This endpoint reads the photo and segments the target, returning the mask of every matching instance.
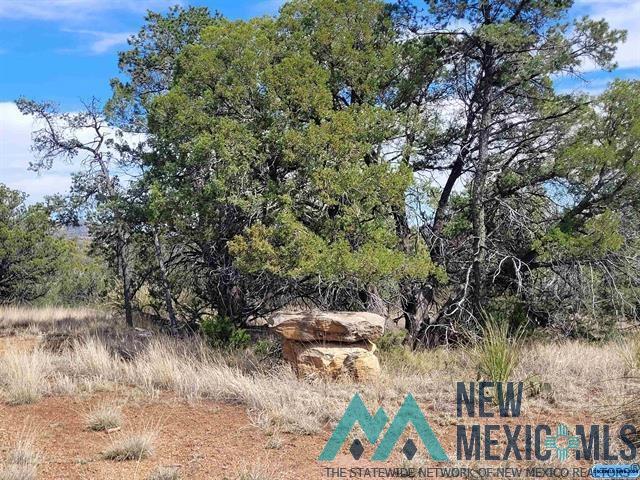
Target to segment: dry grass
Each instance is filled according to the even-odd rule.
[[[526,379],[535,376],[542,382],[550,384],[555,398],[559,405],[578,408],[589,406],[592,411],[596,407],[605,409],[610,401],[611,392],[615,392],[616,397],[623,396],[629,389],[634,388],[633,374],[637,377],[637,369],[629,372],[615,341],[599,344],[580,341],[561,341],[563,342],[536,343],[525,347],[515,377],[519,379]]]
[[[140,460],[151,456],[153,452],[153,445],[158,433],[152,430],[146,430],[140,432],[127,435],[121,435],[114,439],[108,448],[104,451],[102,455],[104,459],[117,461]]]
[[[35,467],[31,465],[6,465],[0,472],[0,480],[36,480],[37,476],[37,471]]]
[[[15,330],[48,331],[55,328],[59,330],[71,326],[76,325],[87,329],[92,326],[105,322],[113,322],[113,314],[90,308],[76,308],[54,307],[38,308],[4,306],[0,308],[0,330],[8,331],[10,332]]]
[[[46,391],[64,393],[100,391],[120,386],[135,386],[146,395],[154,397],[163,391],[170,391],[189,401],[205,399],[245,405],[254,424],[268,430],[307,434],[317,432],[340,417],[345,406],[356,391],[364,391],[365,400],[373,406],[384,402],[389,405],[399,404],[408,392],[446,416],[455,414],[452,401],[456,381],[475,379],[477,367],[461,349],[443,349],[413,353],[405,351],[391,355],[382,354],[383,371],[380,379],[364,387],[346,382],[305,381],[296,378],[287,365],[280,364],[266,372],[239,357],[222,357],[197,340],[178,340],[159,336],[149,343],[145,350],[131,361],[125,361],[109,351],[98,337],[75,343],[73,348],[57,353],[36,350],[26,353],[9,352],[0,358],[0,371],[14,372],[3,378],[2,390],[7,400],[16,403],[35,400]],[[604,403],[609,386],[604,381],[624,377],[626,369],[618,351],[610,345],[598,345],[572,341],[556,344],[534,344],[523,347],[520,363],[513,373],[511,380],[526,380],[534,376],[552,387],[555,399],[568,406],[586,405],[587,397],[594,403],[599,392]]]
[[[45,352],[37,349],[31,352],[19,352],[11,349],[0,358],[0,382],[4,396],[7,402],[14,405],[32,403],[40,399],[47,390],[47,377],[51,369],[51,357]]]
[[[276,468],[260,464],[243,467],[237,472],[235,476],[230,478],[225,477],[223,480],[280,480],[284,478],[283,473]]]
[[[0,390],[8,402],[17,403],[36,400],[43,394],[66,394],[132,387],[153,398],[163,391],[169,391],[188,401],[207,399],[246,406],[253,424],[268,431],[309,434],[317,432],[338,419],[355,392],[360,391],[371,408],[383,403],[393,410],[410,391],[422,405],[432,407],[443,424],[455,416],[455,382],[476,380],[478,365],[463,349],[449,348],[411,352],[400,347],[380,353],[383,369],[379,379],[365,386],[345,382],[307,381],[298,379],[286,364],[270,362],[267,369],[247,352],[216,352],[197,339],[173,339],[157,334],[134,356],[123,358],[104,338],[98,335],[72,341],[70,347],[59,351],[6,352],[0,355]],[[610,343],[596,344],[576,341],[557,343],[533,343],[522,346],[519,363],[509,376],[512,381],[527,381],[535,377],[536,382],[551,384],[554,402],[560,407],[583,408],[600,402],[605,405],[611,394],[611,382],[634,375],[638,378],[638,365],[628,366],[619,344]],[[626,345],[628,351],[635,351],[634,345]],[[540,397],[539,402],[550,401]],[[45,321],[40,313],[39,322]]]
[[[616,349],[625,367],[627,373],[631,374],[636,369],[640,368],[640,335],[633,335],[625,338],[621,338],[616,341]]]
[[[37,465],[40,461],[40,457],[34,446],[34,434],[31,432],[23,431],[20,437],[13,448],[7,454],[4,467],[0,472],[0,480],[35,480],[37,477]]]
[[[154,469],[147,478],[147,480],[180,480],[179,470],[175,467],[169,467],[159,466]]]
[[[88,429],[95,431],[102,431],[121,427],[122,423],[122,412],[119,406],[111,404],[106,404],[100,406],[86,414],[85,421]]]

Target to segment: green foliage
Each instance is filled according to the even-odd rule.
[[[376,345],[381,352],[389,352],[399,348],[403,348],[404,341],[406,337],[406,331],[402,330],[392,330],[384,333],[383,336],[376,341]]]
[[[56,228],[44,207],[39,204],[27,207],[24,205],[25,195],[0,184],[0,303],[14,303],[31,302],[44,296],[51,287],[51,283],[60,271],[69,246],[67,242],[56,233]]]
[[[557,316],[580,318],[587,302],[592,316],[607,310],[633,312],[640,309],[639,224],[640,150],[640,81],[616,81],[598,98],[556,92],[553,78],[575,72],[587,61],[606,69],[612,68],[617,43],[626,36],[601,21],[569,16],[572,1],[480,2],[465,0],[430,0],[426,16],[402,2],[389,4],[381,0],[290,0],[273,16],[233,22],[203,8],[171,8],[166,14],[148,13],[145,24],[118,58],[122,76],[112,81],[113,96],[104,109],[94,101],[79,113],[60,113],[52,103],[18,100],[22,112],[36,116],[50,127],[35,131],[36,169],[49,168],[56,157],[83,159],[89,168],[75,175],[69,210],[87,207],[94,247],[122,280],[123,297],[147,292],[147,304],[159,312],[176,310],[183,318],[196,319],[209,310],[220,316],[203,320],[202,329],[215,345],[246,345],[247,334],[236,325],[291,302],[305,301],[329,309],[366,309],[379,300],[402,311],[407,325],[425,333],[425,342],[450,339],[447,321],[473,324],[483,309],[517,327],[533,316],[538,323],[557,324]],[[30,270],[33,278],[50,278],[62,258],[68,265],[51,284],[50,295],[79,303],[99,296],[108,280],[100,262],[88,259],[82,247],[50,237],[44,209],[5,206],[20,228],[0,228],[0,248],[24,264],[0,275],[0,297],[43,298],[42,285],[28,279],[16,283],[30,292],[3,294],[7,276]],[[509,332],[490,320],[480,349],[482,375],[501,378],[513,368]],[[130,185],[109,174],[109,164],[143,173]],[[395,338],[382,348],[408,364],[417,362]],[[144,132],[144,145],[128,145],[124,132],[102,136],[115,125],[129,132]],[[74,134],[78,125],[95,124],[95,138],[83,144]],[[34,237],[47,239],[31,253]],[[7,205],[22,203],[5,192]],[[37,260],[53,251],[51,263]]]
[[[49,285],[49,290],[45,296],[40,299],[38,303],[45,305],[62,305],[66,306],[95,305],[102,303],[107,296],[107,292],[114,287],[115,278],[102,257],[91,252],[86,241],[70,239],[65,241],[65,248],[60,260],[60,268]]]
[[[251,340],[250,336],[245,329],[236,327],[232,321],[224,316],[217,315],[215,316],[208,316],[203,319],[200,324],[201,330],[209,342],[216,347],[228,347],[234,349],[239,349],[247,347]]]
[[[481,339],[472,351],[472,355],[474,360],[479,378],[485,380],[497,382],[506,382],[513,379],[512,375],[520,360],[522,337],[522,329],[512,330],[507,319],[500,317],[485,316],[485,321],[481,328]]]
[[[397,134],[398,114],[379,104],[398,65],[396,34],[383,1],[337,2],[314,0],[287,3],[278,18],[261,18],[244,21],[219,20],[202,31],[199,43],[186,47],[179,57],[174,84],[168,93],[155,99],[150,108],[149,125],[155,150],[149,172],[156,197],[170,207],[171,223],[187,243],[192,240],[217,254],[208,260],[203,290],[220,292],[226,297],[239,283],[222,287],[231,264],[244,286],[240,308],[251,309],[251,296],[260,294],[266,277],[275,290],[293,284],[308,292],[318,292],[338,282],[354,299],[365,286],[407,279],[445,278],[443,272],[432,264],[427,247],[417,242],[410,248],[400,248],[392,215],[404,209],[406,192],[413,182],[412,169],[385,161],[380,147]],[[234,302],[214,299],[210,300],[225,310]],[[175,175],[182,170],[191,172],[188,176]],[[254,303],[263,304],[263,297],[257,297]]]

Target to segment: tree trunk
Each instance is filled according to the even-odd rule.
[[[123,282],[123,294],[125,313],[125,317],[127,326],[132,327],[134,326],[132,313],[131,290],[131,281],[127,256],[126,242],[121,238],[120,242],[121,246],[119,250],[120,254],[121,273]]]
[[[162,247],[157,230],[156,228],[153,228],[153,232],[155,251],[157,261],[160,273],[166,309],[169,316],[171,335],[177,335],[177,322],[171,294],[170,286],[168,280],[166,266],[164,262]]]
[[[473,308],[476,315],[481,315],[485,292],[485,271],[486,249],[485,194],[488,171],[489,154],[490,127],[492,120],[492,101],[493,63],[493,49],[492,45],[485,45],[484,73],[481,82],[481,114],[478,139],[478,154],[471,194],[471,210],[474,240],[473,245],[474,255],[472,267],[473,289]]]

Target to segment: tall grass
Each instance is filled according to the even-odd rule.
[[[89,329],[92,325],[113,323],[114,319],[111,313],[90,308],[43,307],[45,308],[31,307],[0,306],[0,330],[11,331],[19,329],[31,329],[37,331],[47,331],[61,327],[79,326],[85,329]]]
[[[20,352],[13,350],[8,351],[0,359],[0,384],[7,402],[14,405],[32,403],[40,399],[47,390],[47,376],[51,369],[50,355],[36,348],[33,352]]]
[[[512,379],[512,375],[519,364],[522,344],[522,330],[511,331],[509,324],[505,319],[498,317],[486,316],[484,323],[481,328],[481,339],[472,352],[475,361],[478,377],[482,379],[497,382],[506,382]]]

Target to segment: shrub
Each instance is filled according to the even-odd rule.
[[[383,336],[376,341],[376,345],[381,352],[386,352],[401,348],[403,348],[403,344],[406,336],[406,330],[398,330],[387,331]]]
[[[95,431],[102,431],[120,427],[122,423],[122,415],[120,407],[113,405],[103,405],[89,412],[86,416],[86,424],[89,429]]]
[[[480,378],[496,382],[507,382],[519,362],[522,334],[522,329],[518,329],[512,333],[507,321],[500,317],[486,316],[484,324],[481,329],[482,338],[473,352],[477,371]]]
[[[177,467],[166,467],[160,466],[155,468],[147,478],[147,480],[179,480],[180,476]]]
[[[201,322],[200,327],[203,333],[212,346],[219,347],[228,347],[236,349],[247,347],[252,340],[246,330],[235,326],[231,320],[223,316],[208,316]]]
[[[153,452],[153,443],[156,437],[155,432],[147,431],[115,439],[103,454],[104,459],[117,461],[140,460],[150,456]]]

